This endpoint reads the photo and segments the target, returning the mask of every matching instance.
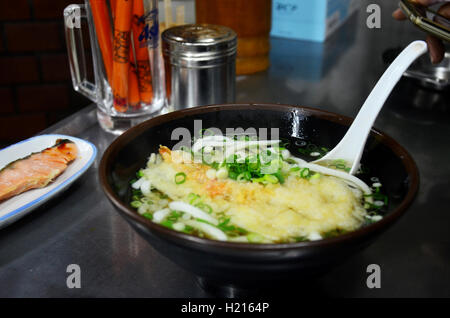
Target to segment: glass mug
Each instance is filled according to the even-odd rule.
[[[70,69],[74,89],[84,95],[97,104],[97,115],[100,126],[107,131],[118,134],[139,123],[163,111],[165,98],[162,60],[160,49],[157,0],[85,0],[85,4],[72,4],[65,8],[64,12],[65,30]],[[87,63],[84,49],[81,22],[87,21],[92,54],[94,77],[94,83],[88,80]]]

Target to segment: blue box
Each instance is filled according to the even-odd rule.
[[[361,6],[361,0],[273,0],[272,5],[272,23],[271,36],[322,42],[336,30]]]

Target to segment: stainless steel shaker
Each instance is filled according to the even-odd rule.
[[[235,102],[235,73],[237,38],[236,33],[229,28],[223,26],[204,24],[189,24],[170,28],[162,33],[162,44],[165,68],[167,97],[169,106],[175,110],[204,105],[227,103]]]

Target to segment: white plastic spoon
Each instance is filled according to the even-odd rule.
[[[391,64],[379,80],[361,108],[354,121],[345,135],[336,147],[335,147],[323,157],[312,163],[323,163],[341,159],[345,161],[351,168],[349,174],[355,174],[359,167],[359,163],[361,158],[366,141],[374,122],[386,100],[402,75],[415,60],[427,51],[427,44],[423,41],[414,41],[405,48]]]

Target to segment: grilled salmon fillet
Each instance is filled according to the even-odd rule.
[[[67,167],[77,156],[78,151],[76,145],[72,141],[65,139],[58,139],[54,146],[48,148],[38,153],[34,153],[26,157],[10,163],[0,171],[0,202],[22,193],[31,189],[42,188],[46,186],[63,172]]]

